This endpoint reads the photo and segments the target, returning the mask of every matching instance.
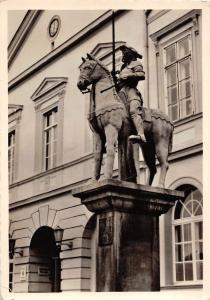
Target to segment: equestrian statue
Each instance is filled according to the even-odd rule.
[[[114,82],[111,73],[105,65],[91,54],[87,54],[87,58],[82,58],[83,62],[80,66],[80,73],[77,85],[82,93],[90,92],[90,102],[88,118],[90,127],[93,132],[94,148],[94,172],[92,180],[99,180],[100,176],[103,153],[106,153],[106,162],[105,166],[104,177],[108,179],[112,178],[116,146],[118,149],[118,157],[119,179],[127,181],[135,182],[139,181],[140,174],[139,167],[139,145],[141,148],[144,159],[149,171],[148,173],[147,184],[151,186],[156,172],[156,157],[160,165],[160,174],[158,186],[164,187],[166,175],[169,166],[168,161],[168,156],[172,149],[173,125],[165,114],[160,111],[143,107],[143,98],[137,87],[138,82],[145,79],[145,75],[142,64],[138,59],[143,57],[134,48],[123,45],[120,48],[122,52],[122,60],[123,64],[117,78],[117,82]],[[91,89],[87,88],[91,85]]]

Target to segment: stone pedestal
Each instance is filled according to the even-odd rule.
[[[83,204],[92,212],[96,213],[97,217],[97,239],[98,237],[96,279],[97,291],[157,291],[160,289],[159,266],[159,216],[167,212],[174,204],[177,199],[182,199],[184,195],[181,192],[141,185],[115,180],[103,180],[102,182],[82,186],[73,190],[73,195],[80,198]]]

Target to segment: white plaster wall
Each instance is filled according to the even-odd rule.
[[[108,24],[62,56],[57,59],[28,79],[11,91],[9,98],[9,102],[13,104],[19,104],[24,105],[20,126],[19,155],[18,159],[19,165],[18,180],[28,178],[34,174],[35,138],[35,116],[34,103],[30,98],[45,77],[68,77],[68,82],[64,101],[63,140],[63,163],[69,162],[83,156],[85,151],[85,129],[88,125],[85,114],[85,97],[81,94],[76,85],[79,74],[78,67],[81,61],[81,57],[92,50],[98,43],[107,42],[111,42],[111,26]],[[116,19],[116,40],[123,40],[134,47],[144,55],[145,52],[144,11],[129,11],[122,16]],[[34,51],[31,43],[36,44],[36,39],[27,43],[27,52],[33,55]],[[39,33],[39,22],[34,29],[31,36]],[[23,48],[18,56],[27,61],[27,56],[22,53]],[[144,96],[143,81],[139,86]],[[18,60],[14,64],[18,71]],[[40,20],[44,19],[45,13],[43,13]],[[46,18],[50,17],[47,12]],[[142,65],[146,65],[145,60]]]
[[[59,15],[61,19],[61,26],[59,34],[55,40],[55,48],[63,43],[81,29],[101,15],[106,11],[97,10],[75,11],[71,10],[67,11],[61,10],[46,10],[41,13],[33,27],[29,35],[21,47],[21,49],[11,66],[9,74],[9,78],[12,79],[13,78],[40,59],[44,56],[51,52],[51,42],[48,36],[47,32],[49,23],[51,19],[54,15]],[[14,16],[15,18],[14,14],[8,14],[9,22],[9,31],[13,24],[12,19]]]

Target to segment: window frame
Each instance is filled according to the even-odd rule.
[[[201,19],[202,11],[199,9],[194,9],[187,12],[179,18],[173,21],[167,25],[158,29],[158,30],[149,35],[153,43],[154,47],[154,55],[156,56],[157,78],[158,109],[162,110],[163,112],[167,113],[167,102],[165,90],[164,73],[164,61],[163,48],[171,43],[175,40],[177,36],[181,35],[187,31],[191,32],[192,42],[192,64],[193,82],[192,80],[193,88],[193,92],[195,112],[191,115],[174,122],[174,126],[178,125],[184,121],[190,121],[192,117],[194,117],[202,112],[202,81],[201,58],[202,54],[201,49],[201,37],[200,33],[201,25]]]
[[[64,100],[66,92],[66,87],[68,79],[64,77],[46,77],[31,97],[34,102],[35,106],[36,119],[35,126],[35,158],[34,169],[35,173],[39,173],[46,172],[51,169],[55,168],[63,163],[63,130],[64,108]],[[56,164],[50,169],[46,170],[45,165],[45,145],[44,141],[45,137],[44,132],[44,115],[55,108],[57,106],[57,139]],[[50,83],[50,87],[46,90],[45,86]]]
[[[192,38],[193,40],[193,35],[192,28],[184,31],[178,34],[167,42],[162,45],[162,56],[163,78],[163,86],[164,92],[165,106],[164,110],[170,115],[169,110],[169,105],[170,107],[167,91],[168,87],[169,87],[167,83],[167,71],[171,66],[175,65],[176,67],[176,74],[177,94],[178,116],[177,120],[172,120],[173,123],[175,123],[183,120],[196,114],[196,106],[194,84],[194,78],[193,65],[195,61],[195,56],[193,53],[193,43]],[[190,94],[192,109],[192,113],[188,115],[186,115],[182,117],[181,108],[181,104],[184,99],[179,96],[180,91],[179,93],[180,88],[179,86],[181,81],[184,79],[180,80],[179,75],[179,66],[180,62],[182,62],[187,59],[189,59],[190,69],[190,76],[187,77],[191,79],[190,80],[191,96]],[[172,45],[176,45],[176,52],[177,50],[177,43],[184,39],[188,37],[190,42],[189,45],[190,50],[188,54],[180,58],[176,58],[174,61],[167,65],[166,62],[166,49],[172,46]],[[184,98],[187,99],[187,97]]]
[[[16,152],[16,130],[14,127],[14,129],[9,131],[8,136],[8,177],[9,185],[13,183],[14,182],[15,174],[15,170]],[[10,136],[14,136],[15,137],[11,140],[15,141],[10,145],[9,144]],[[9,152],[13,152],[10,154],[9,156]],[[10,159],[11,158],[13,159]]]
[[[178,201],[175,206],[173,208],[171,216],[172,236],[172,258],[173,280],[173,285],[176,286],[194,285],[201,284],[203,283],[203,279],[199,280],[195,279],[197,269],[196,266],[198,259],[196,259],[195,246],[195,223],[200,222],[202,222],[202,231],[203,229],[203,214],[201,215],[190,217],[175,219],[175,212],[177,205]],[[192,260],[191,260],[193,268],[193,280],[186,280],[180,281],[176,280],[176,252],[175,248],[177,243],[176,244],[175,237],[175,227],[179,225],[182,229],[181,229],[183,233],[183,225],[185,224],[190,224],[191,228],[191,234],[192,252]],[[190,193],[188,195],[193,192],[197,190],[202,194],[198,188],[194,188],[196,189],[191,189]],[[179,244],[184,245],[186,241],[185,242],[182,238]],[[198,202],[202,205],[203,204],[203,200],[202,200]],[[183,260],[181,263],[184,264],[186,261]],[[181,215],[183,207],[182,208],[179,215]],[[202,260],[198,260],[203,262],[204,262],[203,258]],[[183,254],[183,247],[182,249],[182,256]],[[183,202],[183,204],[186,200],[186,198]],[[203,238],[202,240],[202,246],[203,244]],[[190,199],[193,200],[197,200],[195,199]],[[184,272],[183,270],[183,274],[184,276]],[[193,188],[193,186],[190,187]],[[203,210],[203,205],[202,208]]]
[[[56,140],[56,144],[55,161],[53,159],[53,155],[48,156],[48,158],[51,157],[51,163],[49,168],[46,161],[47,158],[46,153],[46,133],[54,131],[54,128],[56,128],[58,132],[58,120],[56,120],[56,122],[48,126],[45,125],[47,116],[49,116],[52,112],[53,122],[54,120],[54,113],[58,114],[58,106],[54,104],[53,108],[50,109],[43,113],[43,153],[43,162],[44,170],[47,171],[55,167],[57,163],[58,146],[57,139]],[[55,140],[53,140],[55,139],[51,140],[49,144],[50,144],[52,148],[52,153],[54,149],[53,147],[53,143]],[[56,118],[58,117],[57,115]]]
[[[11,292],[13,291],[13,287],[14,273],[14,259],[12,258],[13,259],[9,259],[9,290]],[[12,271],[10,271],[10,266],[12,266]],[[10,276],[11,274],[11,277]],[[11,278],[11,281],[10,279]]]
[[[19,129],[21,118],[23,107],[23,105],[19,105],[9,104],[8,109],[9,109],[8,118],[8,137],[9,139],[9,135],[13,132],[15,132],[15,140],[14,159],[14,164],[13,177],[11,182],[9,179],[9,165],[8,168],[8,182],[9,186],[13,184],[17,180],[18,174],[18,163],[19,145]],[[9,146],[8,148],[8,153],[9,151]],[[9,161],[9,156],[8,158],[8,163]]]

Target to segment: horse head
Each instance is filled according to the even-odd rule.
[[[107,72],[105,65],[104,67],[100,61],[99,61],[93,56],[89,54],[87,54],[87,58],[86,59],[82,57],[82,63],[79,68],[80,69],[80,73],[77,84],[78,88],[82,91],[86,90],[88,86],[96,82],[101,79],[105,72],[106,70]]]

